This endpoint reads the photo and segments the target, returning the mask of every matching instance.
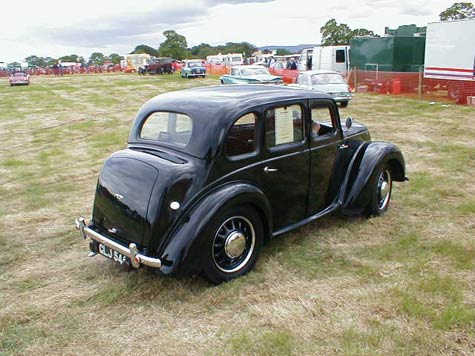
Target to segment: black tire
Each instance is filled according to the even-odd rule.
[[[342,101],[340,104],[340,105],[342,108],[346,108],[348,106],[349,102],[347,101]]]
[[[388,209],[391,197],[393,183],[390,168],[388,164],[383,164],[374,171],[370,179],[370,186],[369,195],[370,202],[367,211],[367,216],[379,216],[385,213]]]
[[[263,225],[259,213],[252,207],[245,205],[225,207],[210,223],[205,231],[206,247],[206,259],[202,271],[205,278],[212,283],[217,284],[237,278],[244,275],[253,269],[262,248],[264,232]]]

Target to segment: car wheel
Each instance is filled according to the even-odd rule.
[[[342,108],[346,108],[348,105],[348,101],[342,101],[340,104]]]
[[[370,181],[370,201],[367,213],[368,216],[378,216],[384,214],[387,210],[389,206],[391,196],[392,188],[392,178],[390,168],[388,164],[384,164],[373,172]]]
[[[215,284],[217,284],[237,278],[251,271],[255,264],[259,256],[263,241],[263,227],[260,216],[256,210],[249,206],[241,205],[226,208],[213,219],[206,231],[207,247],[205,264],[203,268],[203,274],[206,279]]]
[[[224,84],[224,81],[222,80],[220,80],[221,84]]]

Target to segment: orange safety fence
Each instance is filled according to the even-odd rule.
[[[389,95],[402,95],[425,100],[436,101],[448,101],[462,104],[475,106],[475,72],[472,80],[448,80],[424,78],[423,73],[405,72],[391,72],[352,70],[345,74],[347,81],[353,92],[365,92]],[[68,67],[69,68],[50,68],[28,69],[29,75],[65,75],[95,73],[117,72],[126,71],[118,65],[106,67],[100,66]],[[284,82],[288,84],[295,83],[298,75],[298,71],[289,69],[276,69],[270,68],[270,73],[282,77]],[[230,69],[228,65],[206,64],[207,73],[211,75],[221,75],[229,73]],[[0,77],[4,77],[8,76],[9,72],[4,70],[0,70]],[[177,66],[176,71],[181,70]]]
[[[348,73],[347,79],[349,84],[353,91],[358,92],[368,92],[380,94],[401,95],[425,100],[436,101],[446,101],[455,102],[459,104],[471,105],[475,106],[475,74],[472,80],[453,80],[424,78],[423,73],[397,72],[390,72],[353,70]]]

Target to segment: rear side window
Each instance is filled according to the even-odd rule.
[[[266,131],[266,146],[270,148],[281,145],[303,141],[304,135],[303,122],[302,107],[299,105],[291,105],[287,106],[277,107],[266,111],[265,115]]]
[[[148,117],[144,123],[140,132],[140,138],[148,140],[163,142],[183,147],[187,145],[190,139],[192,130],[192,121],[190,117],[184,114],[169,112],[155,112]]]
[[[235,157],[255,152],[257,147],[256,142],[256,124],[257,116],[253,113],[249,113],[239,118],[233,125],[229,131],[226,141],[225,148],[226,155],[229,157]]]

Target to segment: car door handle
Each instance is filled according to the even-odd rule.
[[[341,149],[345,149],[349,148],[349,145],[347,144],[342,144],[338,147]]]
[[[267,165],[265,168],[264,166],[264,171],[265,173],[276,172],[279,170],[275,168],[269,168]]]

